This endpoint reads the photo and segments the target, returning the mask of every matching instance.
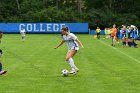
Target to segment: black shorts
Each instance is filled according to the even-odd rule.
[[[97,35],[100,35],[100,33],[97,33]]]

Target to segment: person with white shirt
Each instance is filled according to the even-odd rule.
[[[22,41],[24,42],[25,40],[26,32],[24,28],[21,28],[20,33],[22,37]]]
[[[75,54],[76,54],[79,49],[79,45],[78,47],[79,44],[82,49],[83,47],[83,45],[80,40],[78,40],[77,36],[76,36],[72,33],[69,32],[68,27],[64,27],[61,29],[62,33],[62,40],[60,42],[54,49],[56,49],[61,46],[65,41],[68,47],[68,51],[66,55],[66,60],[69,64],[70,65],[72,70],[71,69],[70,74],[77,74],[75,73],[79,71],[79,70],[74,63],[74,62],[73,58]]]

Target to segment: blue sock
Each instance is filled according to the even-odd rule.
[[[2,63],[0,63],[0,71],[2,71]]]

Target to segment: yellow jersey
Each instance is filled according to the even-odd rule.
[[[98,33],[100,33],[101,29],[100,31],[100,28],[97,28],[96,31]]]

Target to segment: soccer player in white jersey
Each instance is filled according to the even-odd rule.
[[[25,39],[26,32],[24,28],[21,28],[20,33],[22,37],[22,40],[24,43]]]
[[[65,41],[68,47],[68,51],[66,55],[66,61],[68,62],[72,69],[70,72],[70,74],[74,74],[80,70],[75,66],[74,62],[73,57],[77,52],[79,50],[78,43],[82,49],[83,47],[83,45],[82,44],[74,34],[69,32],[68,27],[64,27],[61,29],[62,33],[62,40],[60,42],[54,49],[56,49],[61,46]]]

